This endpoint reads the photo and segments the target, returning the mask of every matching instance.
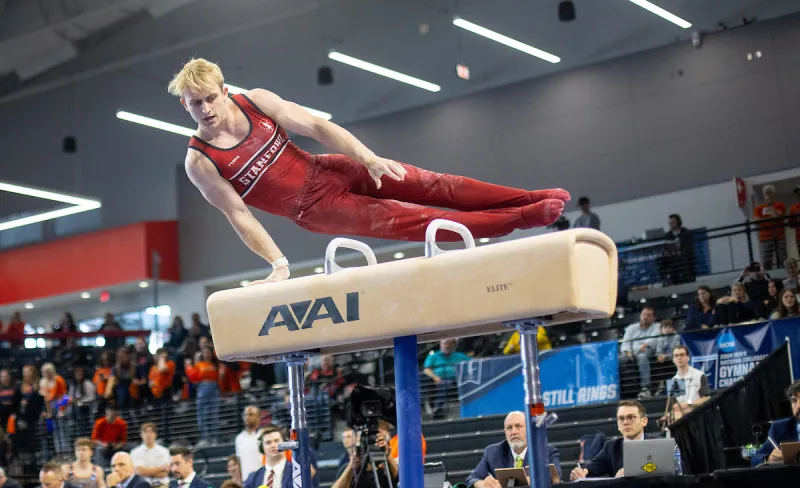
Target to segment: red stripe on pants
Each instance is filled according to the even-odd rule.
[[[440,218],[451,220],[465,225],[475,237],[499,237],[526,226],[519,207],[532,204],[529,191],[491,184],[460,176],[436,173],[404,164],[407,173],[403,181],[398,182],[385,176],[381,179],[383,188],[378,189],[364,166],[343,155],[319,155],[310,162],[309,175],[304,192],[300,196],[296,220],[299,225],[311,231],[326,234],[341,234],[399,240],[424,241],[426,228],[432,220]],[[442,232],[436,240],[453,242],[462,238],[451,232]],[[435,209],[428,206],[452,208],[460,211]]]

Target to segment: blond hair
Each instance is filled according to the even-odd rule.
[[[217,64],[202,58],[191,58],[179,72],[174,75],[168,86],[169,93],[178,97],[183,97],[184,91],[188,89],[195,92],[210,88],[218,87],[222,89],[224,82],[224,78],[221,69]]]

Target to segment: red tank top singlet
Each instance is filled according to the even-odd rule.
[[[194,136],[190,140],[189,147],[200,152],[213,162],[221,176],[230,182],[239,195],[247,202],[252,199],[254,204],[265,199],[266,183],[275,178],[267,177],[262,184],[262,188],[256,189],[263,176],[269,172],[275,172],[276,177],[296,162],[309,160],[309,155],[291,142],[285,130],[263,112],[244,94],[236,94],[229,97],[240,108],[248,120],[250,128],[246,137],[232,148],[218,148]],[[280,193],[283,188],[269,188]],[[261,209],[264,205],[255,205]],[[268,211],[275,210],[263,208]]]

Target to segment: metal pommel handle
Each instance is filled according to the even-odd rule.
[[[436,245],[436,234],[439,229],[448,230],[460,234],[464,241],[467,249],[475,247],[475,242],[471,233],[467,227],[462,224],[443,219],[434,219],[428,226],[426,230],[425,257],[430,258],[445,252]]]
[[[336,252],[339,248],[345,248],[361,252],[366,257],[368,266],[377,265],[377,260],[373,250],[365,243],[351,239],[345,238],[334,238],[328,245],[326,249],[324,267],[326,276],[344,269],[335,262]]]

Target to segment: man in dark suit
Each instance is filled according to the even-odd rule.
[[[489,446],[485,449],[483,457],[477,466],[470,474],[467,479],[467,486],[478,488],[502,488],[495,476],[495,470],[502,468],[522,467],[527,465],[527,442],[526,421],[524,412],[515,411],[508,414],[504,422],[504,427],[506,440]],[[561,471],[559,455],[559,451],[547,443],[549,464],[553,464],[561,478]]]
[[[617,411],[617,422],[622,438],[607,441],[601,451],[583,467],[579,465],[570,473],[570,480],[574,481],[588,477],[624,477],[623,460],[623,442],[633,442],[645,439],[644,429],[648,423],[645,407],[639,401],[625,400],[620,402]]]
[[[135,474],[133,462],[129,453],[120,451],[114,454],[111,460],[111,470],[118,481],[116,488],[150,488],[150,484],[141,477]]]
[[[175,479],[170,482],[169,488],[213,488],[212,483],[196,476],[193,465],[193,454],[187,447],[179,446],[170,448],[171,463],[170,461],[170,472]]]
[[[263,429],[259,437],[260,452],[266,456],[266,464],[256,471],[250,474],[244,482],[244,488],[257,488],[263,485],[273,488],[292,488],[292,464],[287,460],[286,455],[278,450],[278,445],[284,441],[284,435],[279,426],[269,425]],[[316,477],[316,456],[313,450],[310,450],[312,483],[314,488],[318,488],[318,481]]]
[[[43,465],[40,470],[39,475],[40,488],[74,488],[69,483],[64,480],[63,472],[60,463],[48,462]]]
[[[781,451],[774,446],[780,446],[782,442],[798,442],[800,439],[800,381],[797,381],[788,388],[786,393],[791,403],[793,417],[788,418],[775,421],[769,429],[767,440],[754,456],[751,461],[751,465],[754,467],[767,463],[783,463],[784,460]]]

